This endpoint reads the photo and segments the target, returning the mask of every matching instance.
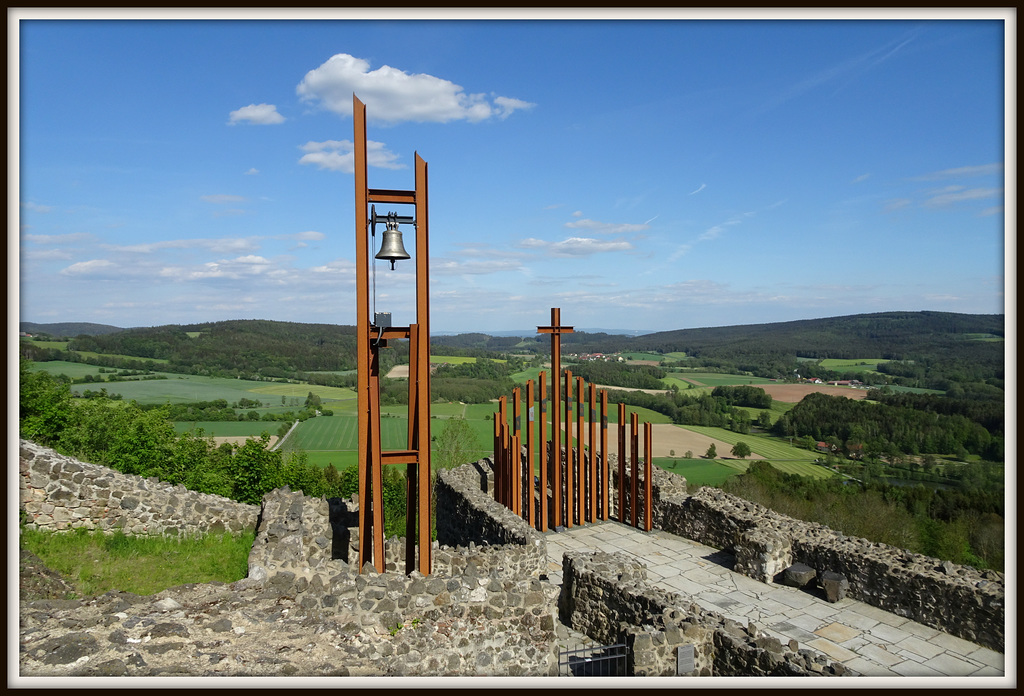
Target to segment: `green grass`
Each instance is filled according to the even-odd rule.
[[[63,374],[72,379],[79,379],[88,375],[98,376],[100,367],[83,363],[63,361],[47,361],[45,362],[34,362],[29,369],[36,372],[46,372],[55,376]],[[113,385],[102,384],[108,387]],[[80,385],[74,385],[76,389]]]
[[[665,458],[657,457],[653,459],[655,465],[664,470],[681,475],[686,478],[688,487],[692,490],[700,486],[709,486],[720,487],[725,481],[741,472],[739,468],[735,465],[730,466],[718,461],[693,458],[689,459],[681,458]],[[746,470],[746,466],[743,466],[742,471]]]
[[[248,556],[254,540],[254,532],[235,537],[228,534],[181,539],[169,536],[157,537],[129,537],[118,531],[112,535],[80,529],[67,533],[58,533],[29,529],[21,529],[21,547],[37,555],[46,566],[59,573],[74,587],[77,595],[87,597],[117,590],[143,595],[151,595],[171,587],[187,583],[232,582],[244,578],[248,571]]]
[[[63,351],[67,349],[68,341],[55,341],[33,340],[28,340],[22,339],[22,343],[24,343],[42,348],[59,350]]]
[[[857,359],[823,359],[820,364],[824,368],[842,373],[852,372],[857,373],[877,373],[877,367],[879,363],[888,361],[881,358],[859,358]]]
[[[741,434],[721,428],[702,426],[682,426],[689,430],[720,440],[732,445],[740,441],[747,443],[752,450],[771,463],[773,467],[785,473],[791,473],[814,478],[827,478],[837,475],[828,469],[813,463],[820,455],[815,452],[792,446],[786,441],[757,433]],[[727,452],[720,452],[718,456],[732,456]],[[743,460],[728,460],[730,463]],[[756,458],[750,457],[748,461]]]

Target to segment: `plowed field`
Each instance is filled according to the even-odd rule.
[[[774,399],[783,402],[797,403],[808,394],[817,392],[837,396],[842,396],[857,400],[865,399],[867,395],[867,390],[854,388],[828,385],[804,384],[758,384],[757,387],[762,389]]]

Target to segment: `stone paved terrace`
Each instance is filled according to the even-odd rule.
[[[565,551],[594,550],[629,553],[647,566],[648,580],[661,588],[689,595],[699,606],[744,624],[755,623],[762,631],[785,642],[791,639],[841,662],[864,677],[1005,677],[1005,655],[847,597],[834,603],[807,591],[776,584],[765,584],[731,571],[733,555],[659,530],[644,532],[612,520],[545,534],[549,559],[548,580],[561,585],[562,556]],[[971,680],[963,685],[985,685],[992,680]]]

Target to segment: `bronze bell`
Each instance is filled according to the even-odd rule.
[[[376,254],[375,258],[391,262],[391,270],[394,270],[394,265],[396,260],[406,260],[411,258],[407,251],[405,250],[402,239],[402,232],[398,229],[398,222],[389,220],[383,233],[382,238],[382,243],[380,251]]]

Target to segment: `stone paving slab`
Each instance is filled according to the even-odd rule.
[[[611,520],[546,534],[550,562],[548,575],[551,582],[560,585],[562,555],[569,550],[620,551],[640,560],[647,567],[649,582],[678,593],[701,606],[743,623],[754,622],[782,641],[795,640],[803,647],[813,648],[841,662],[861,675],[875,677],[918,677],[1005,676],[1005,655],[849,598],[833,603],[808,591],[772,584],[765,584],[731,571],[732,555],[658,530],[646,533]]]

